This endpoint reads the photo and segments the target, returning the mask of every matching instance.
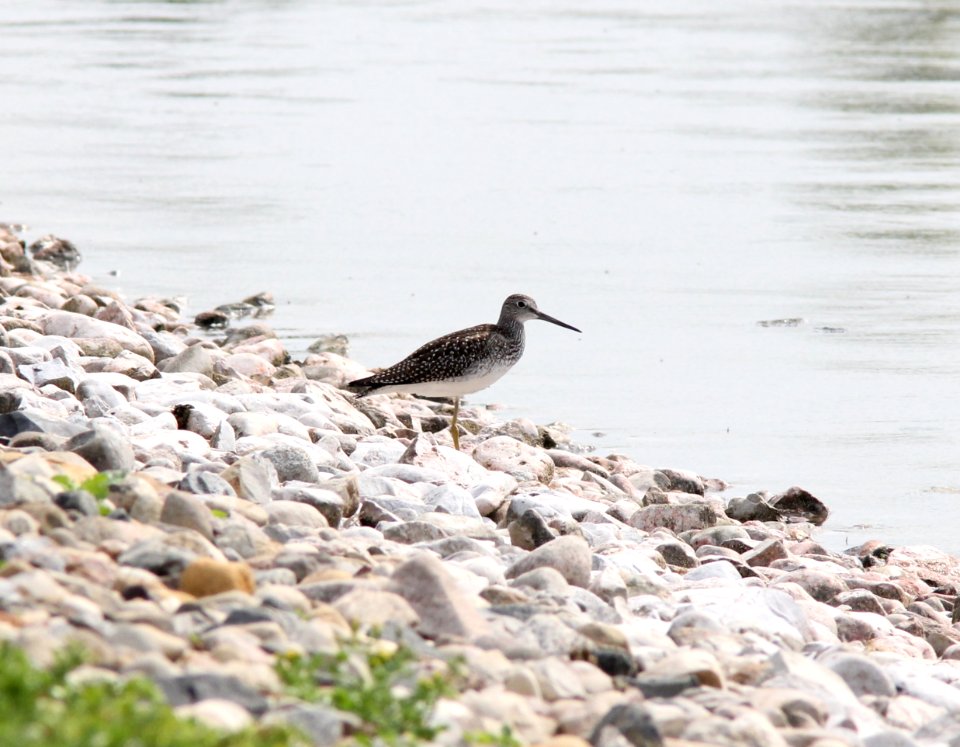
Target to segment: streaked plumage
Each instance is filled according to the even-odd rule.
[[[451,333],[423,345],[402,361],[372,376],[350,382],[349,387],[358,391],[361,396],[374,393],[405,392],[430,397],[450,397],[455,399],[454,419],[451,426],[455,447],[460,448],[456,422],[460,396],[482,390],[495,382],[519,361],[525,348],[524,321],[539,319],[579,332],[580,330],[539,311],[533,298],[520,294],[513,294],[504,301],[498,322],[494,324],[484,324]]]

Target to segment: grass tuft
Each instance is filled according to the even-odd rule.
[[[15,745],[19,747],[73,747],[94,745],[98,747],[308,747],[308,742],[293,730],[286,727],[250,728],[227,734],[194,721],[177,718],[153,683],[143,678],[135,678],[122,683],[108,682],[70,683],[67,675],[83,661],[83,656],[74,648],[58,655],[53,665],[45,669],[34,667],[23,652],[7,641],[0,645],[0,745]]]

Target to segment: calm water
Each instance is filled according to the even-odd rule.
[[[35,0],[4,5],[4,43],[0,49],[0,218],[72,238],[86,254],[82,269],[130,296],[186,294],[194,311],[269,289],[281,304],[272,322],[296,351],[323,332],[347,333],[353,356],[371,366],[391,363],[427,339],[455,328],[494,319],[503,296],[520,290],[536,297],[544,310],[585,330],[583,334],[531,323],[526,358],[510,376],[472,400],[504,403],[508,414],[575,423],[584,442],[658,466],[685,467],[735,483],[735,492],[802,484],[834,509],[824,540],[836,548],[868,537],[960,549],[960,408],[960,2],[689,1],[493,2],[84,2]],[[798,326],[759,326],[758,321],[802,318]]]

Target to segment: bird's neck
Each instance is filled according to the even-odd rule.
[[[510,339],[516,340],[522,343],[524,339],[524,324],[516,319],[501,319],[497,325],[498,328],[504,336]]]

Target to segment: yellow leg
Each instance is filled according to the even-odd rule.
[[[459,442],[459,437],[457,421],[460,403],[460,398],[458,395],[454,400],[454,409],[451,424],[451,433],[453,440],[454,447],[459,451],[460,447]]]

